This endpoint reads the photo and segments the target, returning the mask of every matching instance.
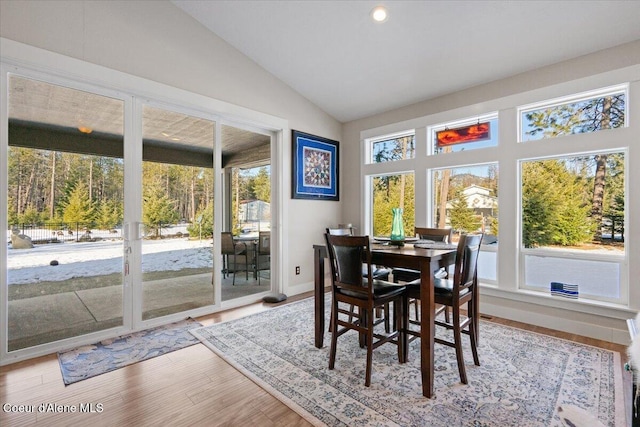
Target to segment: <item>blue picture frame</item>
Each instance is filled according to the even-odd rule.
[[[339,142],[292,129],[292,199],[307,199],[339,201]]]

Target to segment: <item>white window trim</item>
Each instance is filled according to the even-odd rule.
[[[551,108],[567,104],[580,102],[609,95],[621,94],[625,94],[625,100],[629,100],[629,86],[627,83],[592,90],[575,94],[537,102],[521,106],[517,108],[518,127],[518,143],[532,143],[547,140],[550,138],[544,138],[537,140],[523,140],[522,117],[524,113],[538,110],[544,108]],[[625,122],[624,127],[628,127],[629,119],[629,113],[625,117]]]
[[[412,158],[406,159],[400,159],[387,162],[374,162],[372,158],[373,156],[373,145],[378,142],[382,142],[396,139],[409,136],[415,136],[415,129],[409,129],[411,130],[406,130],[387,135],[380,136],[375,138],[367,139],[366,138],[364,146],[365,148],[365,158],[367,164],[372,164],[391,163],[395,162],[408,160],[412,160]]]
[[[432,168],[453,168],[474,163],[498,163],[500,171],[499,179],[500,201],[499,222],[502,230],[497,260],[498,276],[497,285],[482,283],[488,294],[496,297],[621,319],[626,319],[632,313],[640,310],[640,286],[628,287],[629,277],[640,277],[640,265],[629,263],[628,259],[640,259],[640,245],[634,244],[640,236],[640,223],[630,218],[640,218],[640,197],[632,197],[629,186],[631,182],[640,182],[640,144],[635,144],[640,126],[640,64],[609,72],[491,100],[472,105],[360,131],[360,141],[410,128],[416,128],[416,161],[397,165],[397,170],[387,165],[383,168],[361,162],[362,190],[363,200],[369,196],[366,176],[383,173],[398,173],[411,165],[416,173],[416,226],[427,218],[426,211],[420,212],[420,197],[430,198],[431,189],[425,186],[421,189],[418,184]],[[557,157],[579,152],[606,151],[619,151],[627,148],[629,154],[626,158],[626,192],[629,203],[625,206],[626,258],[621,277],[627,283],[621,291],[627,294],[627,302],[613,304],[602,301],[577,300],[567,301],[518,288],[519,277],[520,251],[519,160],[543,157]],[[572,98],[566,94],[584,94],[589,98],[594,94],[627,88],[627,127],[608,130],[604,139],[598,132],[564,136],[562,143],[544,144],[519,144],[520,106],[529,107],[541,104],[548,105],[548,100]],[[447,156],[427,156],[419,152],[421,134],[426,145],[426,131],[427,127],[489,111],[498,111],[499,121],[499,146],[495,147],[448,154]],[[370,214],[370,205],[364,200],[360,223],[365,224]],[[506,233],[504,229],[511,229],[514,233]],[[635,165],[635,169],[631,170],[630,164]]]

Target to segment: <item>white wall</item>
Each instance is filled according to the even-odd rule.
[[[163,1],[57,1],[1,0],[0,5],[0,36],[6,38],[147,79],[285,119],[291,128],[339,140],[341,135],[341,124],[211,32],[171,3]],[[288,282],[287,293],[294,294],[310,289],[313,280],[312,243],[321,242],[321,234],[327,225],[339,223],[341,202],[329,202],[294,200],[290,199],[290,163],[291,153],[290,132],[285,132],[283,144],[283,185],[284,189],[283,236],[284,280]],[[294,266],[301,266],[301,276],[294,275]]]
[[[495,101],[534,91],[544,91],[559,85],[568,90],[584,86],[586,80],[595,81],[593,89],[600,87],[597,82],[615,79],[616,74],[638,76],[637,67],[640,63],[640,40],[543,68],[434,99],[344,124],[342,136],[344,160],[352,164],[361,163],[361,131],[369,136],[378,129],[389,129],[402,122],[414,123],[420,118],[465,107],[482,114],[492,111],[501,103]],[[629,308],[591,307],[581,307],[576,310],[547,306],[542,302],[513,293],[501,293],[487,287],[482,290],[481,312],[615,342],[626,343],[629,339],[624,319],[631,316],[632,309],[640,310],[640,248],[636,242],[640,241],[640,190],[634,184],[639,177],[640,163],[636,141],[629,141],[631,152],[629,199],[630,222],[627,228],[626,244],[631,257],[629,261]],[[343,169],[343,198],[361,203],[344,203],[342,217],[360,227],[364,217],[361,170],[357,168]],[[499,260],[499,277],[515,282],[517,271],[514,251],[503,250],[504,254]],[[630,98],[629,107],[633,119],[638,119],[640,115],[634,112],[638,102]],[[515,229],[515,225],[501,220],[501,235],[508,229]],[[513,243],[505,248],[516,247],[515,240],[503,235],[500,243]],[[515,172],[515,164],[501,169],[501,178],[506,169]],[[638,128],[640,123],[633,123],[633,127]],[[635,71],[628,73],[635,66]],[[633,89],[639,85],[635,83]]]

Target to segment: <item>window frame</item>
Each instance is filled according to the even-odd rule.
[[[629,264],[629,259],[640,254],[640,248],[630,244],[625,245],[625,255],[616,257],[616,262],[621,262],[620,285],[620,300],[611,302],[586,299],[570,300],[550,296],[549,292],[532,291],[519,285],[523,282],[523,253],[530,253],[528,249],[521,251],[520,193],[521,189],[519,161],[547,157],[565,157],[578,153],[628,151],[625,155],[625,235],[629,242],[639,223],[630,220],[640,213],[640,202],[630,197],[629,185],[640,178],[640,171],[630,171],[630,164],[640,165],[640,147],[634,147],[633,141],[637,140],[633,127],[639,118],[640,104],[634,95],[640,94],[640,67],[586,77],[555,85],[542,87],[451,109],[374,128],[360,130],[361,152],[361,222],[363,233],[370,229],[368,218],[370,208],[367,176],[377,174],[392,174],[413,169],[416,179],[416,226],[429,226],[433,219],[430,213],[433,190],[429,177],[431,169],[453,168],[478,164],[497,163],[500,170],[498,184],[501,209],[498,214],[501,231],[499,245],[490,245],[497,253],[496,259],[497,281],[480,280],[480,286],[488,296],[516,302],[546,306],[623,319],[627,317],[630,309],[640,310],[640,289],[629,287],[629,277],[640,272],[640,267]],[[625,98],[625,127],[612,128],[605,132],[592,132],[562,136],[562,143],[520,144],[521,113],[522,109],[548,104],[550,100],[575,101],[577,93],[587,98],[622,88],[626,89]],[[498,111],[498,146],[449,153],[446,157],[428,154],[432,146],[429,128],[444,123],[454,123],[461,117],[477,117],[477,111]],[[367,164],[365,154],[366,142],[409,128],[416,128],[416,159],[382,164]]]
[[[408,129],[403,131],[395,132],[390,134],[382,135],[372,138],[367,139],[365,146],[366,147],[365,154],[366,164],[372,164],[393,163],[401,161],[412,160],[417,157],[417,153],[415,153],[415,148],[416,142],[415,138],[416,134],[415,129]],[[381,142],[388,141],[409,136],[414,136],[414,157],[405,159],[392,160],[384,162],[374,162],[373,160],[374,144]]]
[[[539,287],[528,285],[526,281],[526,256],[538,256],[542,257],[616,263],[620,265],[620,278],[618,291],[621,297],[617,299],[602,297],[596,297],[584,298],[588,301],[599,301],[605,303],[628,304],[628,289],[629,283],[626,266],[629,259],[628,245],[625,244],[623,254],[590,253],[586,251],[579,252],[567,249],[543,247],[537,248],[525,248],[522,240],[523,230],[522,205],[523,187],[522,166],[525,162],[560,159],[564,158],[602,154],[624,153],[624,178],[625,200],[624,222],[625,233],[628,229],[629,219],[628,207],[629,203],[629,148],[625,148],[582,152],[568,153],[523,159],[519,159],[517,168],[518,180],[518,260],[520,267],[518,273],[518,289],[539,293]]]
[[[525,113],[539,110],[545,108],[551,108],[573,103],[576,103],[610,95],[623,93],[625,97],[625,105],[628,111],[629,99],[629,83],[625,83],[612,86],[604,87],[596,89],[540,101],[517,107],[517,118],[518,122],[517,143],[533,143],[553,139],[555,138],[543,138],[535,140],[524,140],[523,135],[523,122],[522,117]],[[627,110],[623,127],[626,128],[629,126],[629,115]],[[565,137],[570,135],[563,135],[556,138]],[[578,134],[569,134],[572,135],[580,135]]]
[[[489,122],[493,120],[497,120],[496,130],[499,136],[500,121],[499,118],[499,112],[497,111],[487,113],[468,117],[467,118],[454,120],[427,126],[427,155],[436,156],[443,154],[452,154],[450,153],[439,153],[435,152],[437,148],[435,138],[435,133],[448,128],[456,128],[483,122]],[[497,147],[500,145],[500,140],[498,136],[495,146],[476,148],[472,148],[471,151]]]

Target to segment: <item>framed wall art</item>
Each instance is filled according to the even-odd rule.
[[[301,132],[296,130],[292,130],[292,199],[310,199],[339,201],[339,142],[325,138]]]

